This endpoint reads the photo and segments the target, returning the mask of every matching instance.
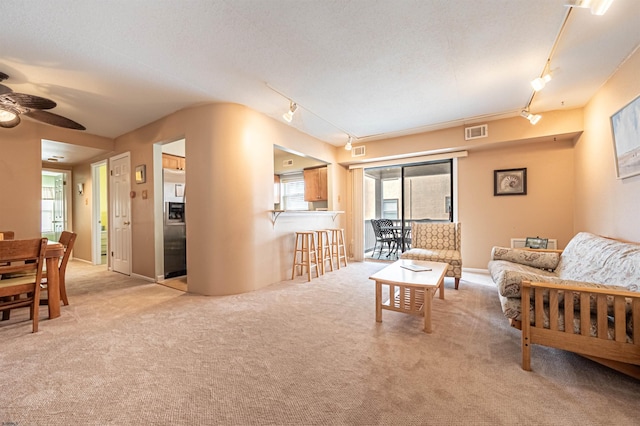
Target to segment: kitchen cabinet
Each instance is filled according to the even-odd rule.
[[[177,156],[169,154],[162,154],[162,164],[163,168],[169,169],[180,170],[186,170],[186,161],[184,157]]]
[[[327,166],[310,169],[305,169],[303,172],[304,176],[305,190],[304,200],[309,202],[318,201],[327,201],[328,197],[327,178]]]

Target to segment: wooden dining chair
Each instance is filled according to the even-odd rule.
[[[0,240],[13,240],[14,238],[14,231],[0,231]],[[5,315],[3,312],[3,319],[5,319]]]
[[[46,238],[18,240],[0,240],[0,311],[7,314],[13,309],[24,307],[30,307],[30,318],[32,322],[32,330],[35,334],[38,330],[40,286],[47,242]],[[19,275],[14,278],[6,278],[7,275]]]
[[[59,278],[60,296],[65,306],[69,304],[66,291],[65,279],[66,269],[77,235],[75,232],[63,231],[61,234],[58,242],[64,246],[64,255],[60,260],[58,269],[59,271]],[[43,289],[47,287],[47,279],[46,274],[44,274],[40,285]]]

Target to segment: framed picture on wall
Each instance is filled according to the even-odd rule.
[[[617,177],[621,179],[640,174],[640,95],[617,112],[611,116],[611,123],[613,138]]]
[[[146,165],[137,165],[135,169],[135,180],[137,184],[145,183],[146,181]]]
[[[494,170],[494,196],[511,195],[526,195],[527,191],[527,168],[519,168],[517,169],[510,169]]]

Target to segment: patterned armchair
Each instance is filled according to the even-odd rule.
[[[448,263],[449,265],[445,276],[455,277],[455,289],[458,289],[460,279],[462,270],[461,249],[461,223],[424,223],[412,222],[412,249],[402,253],[401,258],[406,259],[421,260]]]

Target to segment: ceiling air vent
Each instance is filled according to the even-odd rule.
[[[473,139],[484,138],[488,136],[488,124],[471,127],[465,128],[465,140],[471,140]]]
[[[356,157],[365,156],[365,146],[363,145],[361,146],[354,146],[351,151],[351,155],[352,157]]]
[[[283,167],[289,167],[293,165],[293,159],[286,159],[288,160],[283,160]]]

